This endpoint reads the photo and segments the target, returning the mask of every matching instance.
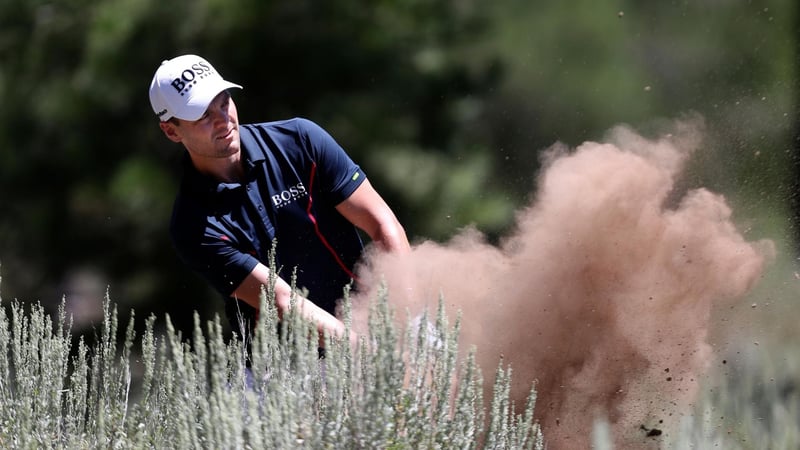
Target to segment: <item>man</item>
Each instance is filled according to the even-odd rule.
[[[240,126],[236,107],[228,90],[242,87],[224,80],[208,61],[196,55],[184,55],[163,62],[153,77],[149,93],[152,108],[160,120],[160,128],[170,141],[183,144],[186,150],[185,172],[174,207],[170,231],[175,248],[183,261],[207,280],[226,298],[226,311],[234,329],[239,330],[239,317],[244,317],[250,330],[258,312],[261,287],[270,284],[269,262],[274,240],[277,277],[274,287],[277,310],[281,316],[290,306],[290,280],[295,270],[297,287],[307,289],[308,298],[297,298],[296,305],[301,314],[315,324],[320,332],[342,337],[346,326],[334,316],[336,301],[343,296],[343,288],[354,279],[353,268],[364,249],[356,227],[360,228],[383,250],[404,252],[410,248],[404,230],[391,210],[371,185],[361,170],[326,131],[305,118]]]

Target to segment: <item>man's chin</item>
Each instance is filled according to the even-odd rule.
[[[219,143],[220,147],[226,149],[228,154],[234,154],[239,152],[241,148],[241,145],[239,137],[238,132],[234,131],[224,138],[219,138]]]

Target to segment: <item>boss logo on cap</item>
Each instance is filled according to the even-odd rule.
[[[202,79],[214,73],[212,69],[205,61],[201,61],[192,65],[187,69],[181,72],[180,78],[175,78],[171,84],[182,96],[191,89],[193,85],[197,83],[197,81]]]

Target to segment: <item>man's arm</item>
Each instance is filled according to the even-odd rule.
[[[365,180],[348,198],[335,207],[345,218],[368,234],[372,240],[383,250],[403,253],[409,251],[410,246],[404,229],[390,208],[371,185],[369,180]]]
[[[297,295],[295,299],[295,305],[302,317],[315,324],[320,334],[320,343],[323,343],[322,336],[325,331],[335,337],[340,338],[344,336],[346,330],[344,324],[336,318],[309,300]],[[231,295],[231,297],[237,298],[259,310],[260,302],[261,287],[270,285],[270,273],[269,268],[259,262],[251,272]],[[292,295],[291,286],[285,281],[278,277],[275,281],[274,291],[277,310],[280,317],[289,310]]]

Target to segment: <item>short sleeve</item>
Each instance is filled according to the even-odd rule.
[[[298,119],[298,130],[304,145],[311,153],[313,158],[317,165],[316,170],[321,187],[330,197],[333,202],[337,204],[345,200],[366,180],[366,176],[358,165],[354,162],[340,145],[335,141],[331,135],[318,125],[306,119]]]

